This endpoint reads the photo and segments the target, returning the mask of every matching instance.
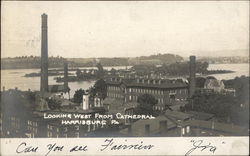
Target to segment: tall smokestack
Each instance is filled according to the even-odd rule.
[[[68,86],[68,64],[66,60],[64,63],[64,91],[67,92],[68,92],[69,87]]]
[[[41,15],[42,19],[42,24],[41,41],[41,73],[40,90],[42,92],[47,92],[48,90],[48,44],[47,27],[47,15],[45,14],[43,14]]]
[[[194,56],[190,56],[190,64],[189,68],[190,66],[189,73],[190,71],[189,90],[189,95],[190,99],[194,94],[195,90],[195,79],[196,69],[196,65],[195,60],[196,62],[196,57]]]

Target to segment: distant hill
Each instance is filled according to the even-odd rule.
[[[92,67],[96,65],[97,63],[101,63],[104,66],[131,66],[139,64],[147,64],[154,65],[165,64],[169,64],[183,61],[183,59],[181,56],[172,54],[158,54],[156,55],[144,56],[133,58],[118,57],[110,58],[71,58],[53,57],[49,57],[49,67],[52,68],[62,68],[63,66],[64,61],[67,60],[69,65],[69,67]],[[21,56],[23,57],[7,58],[2,58],[1,61],[1,69],[23,69],[36,68],[40,68],[40,59],[42,58],[35,56]]]
[[[198,58],[198,60],[204,62],[208,62],[210,64],[230,64],[245,63],[249,63],[249,57],[241,56],[232,56],[228,57],[202,57]]]
[[[130,65],[147,64],[155,65],[166,64],[170,64],[178,62],[182,62],[184,60],[183,57],[179,56],[180,55],[170,54],[156,54],[158,55],[143,56],[134,58],[130,58],[129,63]]]
[[[1,61],[1,69],[27,69],[40,68],[41,62],[41,58],[36,56],[21,56],[23,57],[7,58],[2,58]],[[49,57],[49,66],[50,68],[63,67],[63,62],[64,64],[65,59],[61,57]]]
[[[224,50],[208,51],[202,51],[202,56],[197,56],[200,57],[204,56],[209,57],[235,57],[233,56],[248,57],[249,55],[249,49],[236,49],[232,50]]]

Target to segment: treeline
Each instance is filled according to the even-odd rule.
[[[103,65],[104,66],[127,66],[129,65],[128,58],[120,58],[114,57],[116,58],[97,58],[99,59],[93,58],[71,58],[67,59],[70,63],[69,62],[69,66],[74,67],[91,67],[95,66],[99,63]]]
[[[225,86],[225,88],[229,89],[232,88],[236,90],[236,93],[237,101],[242,104],[248,105],[249,108],[249,83],[250,81],[249,76],[242,76],[240,77],[235,77],[234,79],[226,80],[222,80]]]
[[[104,66],[131,66],[140,64],[145,65],[155,65],[170,64],[183,61],[183,59],[181,56],[172,54],[158,54],[156,55],[144,56],[133,58],[118,57],[110,58],[65,58],[57,56],[58,57],[49,57],[49,67],[52,68],[58,68],[63,67],[63,64],[65,60],[67,60],[70,67],[92,67],[99,63],[103,65]],[[40,68],[40,62],[41,58],[37,56],[20,56],[22,57],[8,58],[2,58],[1,61],[1,68],[4,69],[23,69],[36,68]]]
[[[175,76],[179,76],[188,75],[189,73],[189,62],[175,62],[177,63],[167,64],[163,64],[162,66],[148,65],[135,65],[131,68],[139,75],[155,74],[168,75]],[[205,74],[209,71],[207,69],[209,64],[206,62],[196,62],[196,72],[198,73]]]
[[[249,63],[249,58],[245,56],[233,56],[229,57],[203,57],[198,60],[203,61],[204,61],[208,62],[212,64],[230,64],[245,63]]]
[[[129,64],[132,65],[136,65],[140,64],[145,65],[157,65],[168,64],[172,64],[178,62],[182,62],[184,60],[181,56],[167,53],[168,54],[160,54],[147,56],[143,56],[134,58],[130,58],[129,60]]]
[[[23,57],[7,58],[2,58],[1,61],[1,69],[25,69],[40,68],[41,64],[41,57],[35,56],[21,56]],[[57,56],[59,57],[49,57],[49,67],[52,68],[63,67],[63,66],[65,59],[61,57]]]

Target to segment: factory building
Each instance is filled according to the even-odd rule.
[[[158,104],[155,106],[155,110],[164,110],[168,106],[172,106],[179,103],[188,101],[187,99],[192,97],[195,91],[195,56],[190,56],[190,70],[189,83],[182,79],[166,79],[134,78],[129,77],[125,78],[117,77],[111,77],[106,79],[107,89],[107,98],[113,98],[118,100],[123,101],[123,104],[134,102],[137,102],[139,96],[145,94],[150,94],[154,96],[158,100]]]

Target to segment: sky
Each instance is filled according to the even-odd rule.
[[[227,52],[228,50],[249,49],[249,1],[205,1],[201,2],[195,1],[180,2],[168,1],[141,1],[137,2],[121,1],[116,2],[112,1],[107,2],[101,1],[88,2],[80,1],[65,1],[61,2],[55,1],[50,2],[42,1],[2,1],[1,12],[1,57],[11,57],[28,55],[40,56],[41,44],[41,14],[45,12],[48,16],[48,48],[49,56],[60,56],[68,58],[112,57],[129,57],[146,56],[159,53],[174,53],[185,57],[190,55],[205,56],[216,56],[243,55],[243,52]]]

